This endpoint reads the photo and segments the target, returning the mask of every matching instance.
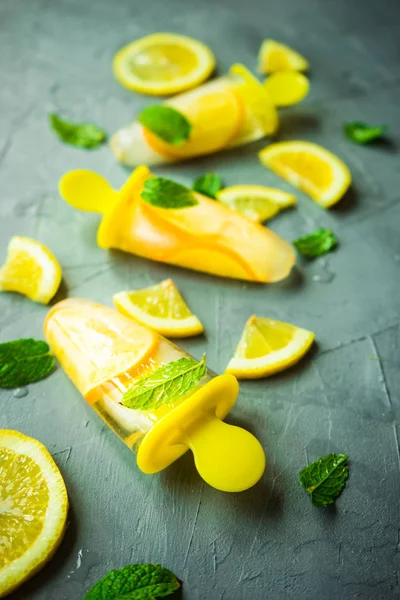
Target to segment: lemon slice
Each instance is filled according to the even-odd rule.
[[[134,319],[168,337],[188,337],[200,334],[204,331],[204,327],[196,316],[191,313],[171,278],[145,289],[126,292],[121,292],[113,296],[114,303],[117,309],[123,314]]]
[[[62,276],[62,270],[57,260],[46,246],[28,237],[14,236],[9,242],[7,260],[0,269],[0,291],[11,291],[20,293],[37,302],[47,304],[55,294],[60,284]]]
[[[265,148],[258,154],[262,163],[271,169],[291,184],[309,194],[313,200],[324,208],[328,208],[340,200],[351,184],[351,175],[349,170],[342,160],[324,148],[314,143],[303,141],[292,141],[273,144]]]
[[[307,77],[301,73],[295,72],[279,72],[271,74],[265,81],[264,85],[273,103],[277,107],[285,107],[294,105],[298,103],[306,97],[309,91],[309,81]]]
[[[270,39],[266,39],[262,44],[259,52],[258,63],[258,69],[263,74],[281,71],[307,71],[309,68],[309,63],[303,56],[286,45]]]
[[[217,194],[217,200],[227,205],[231,208],[243,214],[255,222],[263,222],[275,216],[281,210],[296,204],[296,200],[295,196],[279,189],[257,185],[236,185],[220,190]]]
[[[61,541],[65,530],[68,507],[67,492],[61,474],[49,453],[41,443],[16,431],[0,430],[0,597],[6,595],[35,573],[51,558]]]
[[[233,374],[238,378],[251,379],[265,377],[284,370],[297,363],[306,353],[312,345],[314,338],[314,333],[290,324],[253,315],[246,323],[241,339],[232,358],[227,367],[226,372]]]
[[[215,58],[211,50],[202,42],[186,36],[169,33],[156,33],[130,43],[117,52],[113,60],[113,68],[116,79],[126,88],[150,95],[170,95],[197,86],[210,76],[215,67]]]

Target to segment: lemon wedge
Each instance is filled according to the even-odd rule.
[[[294,195],[275,188],[256,185],[237,185],[221,189],[217,194],[217,200],[227,205],[231,208],[243,214],[253,221],[258,222],[263,222],[273,217],[281,210],[296,204],[296,199]]]
[[[119,312],[134,319],[167,337],[188,337],[198,335],[204,331],[204,327],[198,318],[191,313],[171,278],[152,286],[144,289],[125,292],[121,292],[113,296],[114,303]]]
[[[7,291],[18,292],[39,303],[47,304],[55,294],[60,284],[62,276],[62,270],[56,258],[46,246],[28,237],[14,236],[11,240],[8,247],[8,253],[6,261],[0,269],[0,291]]]
[[[293,325],[267,318],[259,317],[253,315],[246,323],[241,339],[232,358],[227,367],[226,372],[230,373],[241,379],[252,379],[266,377],[290,367],[298,362],[306,353],[312,345],[315,335],[311,332]]]
[[[259,52],[258,63],[258,70],[263,74],[281,71],[307,71],[309,68],[309,63],[303,56],[288,46],[271,39],[266,39],[262,44]]]
[[[301,73],[295,72],[278,72],[270,75],[264,82],[264,86],[267,91],[274,106],[279,107],[286,107],[294,105],[298,103],[306,97],[309,91],[310,84],[308,78]]]
[[[5,596],[34,574],[51,558],[61,541],[65,530],[68,507],[67,493],[63,479],[54,461],[44,446],[39,442],[16,431],[8,430],[0,430],[0,597]]]
[[[342,160],[326,149],[312,142],[300,141],[289,141],[269,145],[258,154],[261,162],[291,184],[309,194],[315,202],[325,208],[329,208],[341,199],[351,184],[351,175],[349,170]]]
[[[174,94],[198,85],[210,76],[215,67],[215,58],[211,50],[202,42],[186,36],[169,33],[155,33],[137,40],[125,46],[116,53],[113,60],[113,68],[116,79],[126,88],[146,94],[155,95],[167,95]]]

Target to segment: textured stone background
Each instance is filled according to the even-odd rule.
[[[292,1],[288,0],[209,1],[159,0],[146,1],[6,0],[0,1],[0,252],[3,257],[11,234],[30,235],[50,246],[64,267],[64,294],[88,297],[110,305],[113,292],[152,284],[171,275],[206,326],[206,337],[185,341],[183,346],[198,357],[206,350],[210,367],[221,373],[251,312],[287,320],[316,331],[318,346],[298,367],[268,380],[242,384],[240,399],[229,420],[252,429],[265,447],[269,464],[262,482],[247,493],[227,495],[202,484],[188,455],[157,477],[140,474],[133,456],[86,405],[60,368],[48,379],[30,387],[27,397],[16,399],[10,391],[0,392],[0,426],[23,431],[46,444],[65,477],[71,500],[70,526],[56,558],[34,579],[9,598],[13,600],[79,600],[100,575],[131,562],[161,562],[184,580],[183,600],[387,599],[399,597],[399,383],[400,202],[398,145],[400,141],[399,0]],[[329,213],[323,212],[302,194],[298,194],[298,208],[273,220],[270,227],[289,240],[318,226],[332,226],[341,241],[339,250],[312,264],[300,261],[291,279],[265,287],[218,279],[103,250],[94,245],[98,217],[73,211],[58,198],[57,179],[70,168],[91,168],[106,176],[117,188],[129,173],[115,163],[107,146],[89,153],[60,144],[47,125],[47,113],[55,109],[76,120],[93,120],[112,132],[153,99],[130,93],[113,80],[110,61],[115,51],[133,38],[161,29],[195,35],[212,46],[221,72],[236,60],[254,68],[260,41],[267,36],[290,43],[309,58],[313,67],[311,95],[299,106],[283,112],[280,139],[310,139],[326,146],[344,159],[353,172],[354,191]],[[289,188],[259,164],[255,153],[260,144],[156,171],[188,183],[209,168],[221,173],[226,183],[258,183]],[[298,473],[305,463],[331,451],[347,452],[351,457],[351,480],[334,509],[315,510],[298,483]],[[16,295],[0,295],[1,341],[23,336],[41,336],[46,308]],[[341,133],[344,119],[388,123],[392,143],[365,148],[350,144]]]

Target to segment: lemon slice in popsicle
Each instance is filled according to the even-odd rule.
[[[298,362],[309,350],[314,340],[314,334],[310,331],[282,322],[253,315],[246,323],[241,339],[232,358],[227,367],[226,372],[234,375],[238,378],[249,379],[266,377],[290,367]]]
[[[227,205],[231,208],[243,214],[253,221],[258,222],[263,222],[274,217],[281,209],[296,205],[296,199],[294,195],[276,188],[247,184],[249,185],[237,185],[228,187],[221,190],[217,193],[217,200]]]
[[[155,95],[170,95],[196,86],[209,77],[215,67],[215,58],[211,50],[204,44],[197,40],[186,36],[170,33],[155,33],[132,42],[117,52],[113,61],[113,68],[116,79],[126,88],[146,94]]]
[[[188,337],[201,334],[205,329],[200,321],[189,309],[172,280],[168,279],[153,286],[143,289],[117,293],[113,297],[114,303],[119,312],[134,319],[168,337]]]
[[[57,260],[47,247],[33,239],[21,236],[14,236],[11,240],[8,247],[8,253],[6,261],[0,269],[0,291],[8,291],[17,292],[26,296],[32,300],[40,303],[47,304],[55,294],[60,284],[62,276],[61,268]]]
[[[68,507],[68,497],[63,479],[54,461],[44,446],[39,442],[16,431],[8,430],[0,430],[0,530],[1,534],[0,555],[0,597],[5,596],[34,574],[51,558],[61,541],[65,530]]]

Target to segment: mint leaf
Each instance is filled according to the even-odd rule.
[[[310,258],[314,258],[327,253],[335,247],[337,243],[337,240],[334,233],[329,229],[319,228],[312,233],[301,237],[292,242],[298,251],[303,255]]]
[[[50,125],[59,138],[66,143],[72,145],[84,148],[94,148],[102,144],[106,140],[107,136],[106,132],[95,124],[89,123],[74,123],[63,120],[55,113],[51,113],[49,116]]]
[[[352,141],[359,144],[365,144],[377,139],[381,138],[388,129],[387,125],[377,126],[371,126],[365,123],[361,122],[348,122],[344,124],[344,132],[347,137]]]
[[[95,584],[84,596],[84,600],[154,600],[168,596],[172,594],[180,587],[180,583],[172,572],[158,564],[132,564],[124,567],[118,570],[113,570]]]
[[[29,338],[25,338],[0,344],[0,388],[10,388],[23,386],[41,379],[47,376],[53,369],[55,365],[55,361],[53,356],[50,352],[49,346],[46,342]]]
[[[347,463],[349,456],[342,454],[338,454],[332,453],[314,462],[302,470],[299,475],[301,485],[311,496],[313,505],[320,507],[324,507],[334,503],[336,498],[339,496],[343,489],[348,476],[348,468]]]
[[[146,180],[141,195],[142,199],[154,206],[167,209],[180,209],[194,206],[198,204],[198,202],[191,191],[184,186],[171,180],[160,177],[151,177]]]
[[[209,172],[202,176],[198,177],[195,181],[193,185],[193,190],[210,197],[211,198],[216,199],[216,195],[219,190],[223,187],[221,178],[217,174]]]
[[[177,360],[159,367],[152,373],[131,386],[125,393],[122,399],[122,404],[130,409],[145,410],[156,409],[170,402],[173,402],[194,388],[206,372],[206,359],[204,355],[200,363],[191,358],[183,357]]]
[[[174,145],[179,145],[189,139],[192,127],[190,123],[184,115],[177,110],[171,107],[163,105],[152,105],[145,108],[137,117],[138,122],[158,137],[169,144]]]

